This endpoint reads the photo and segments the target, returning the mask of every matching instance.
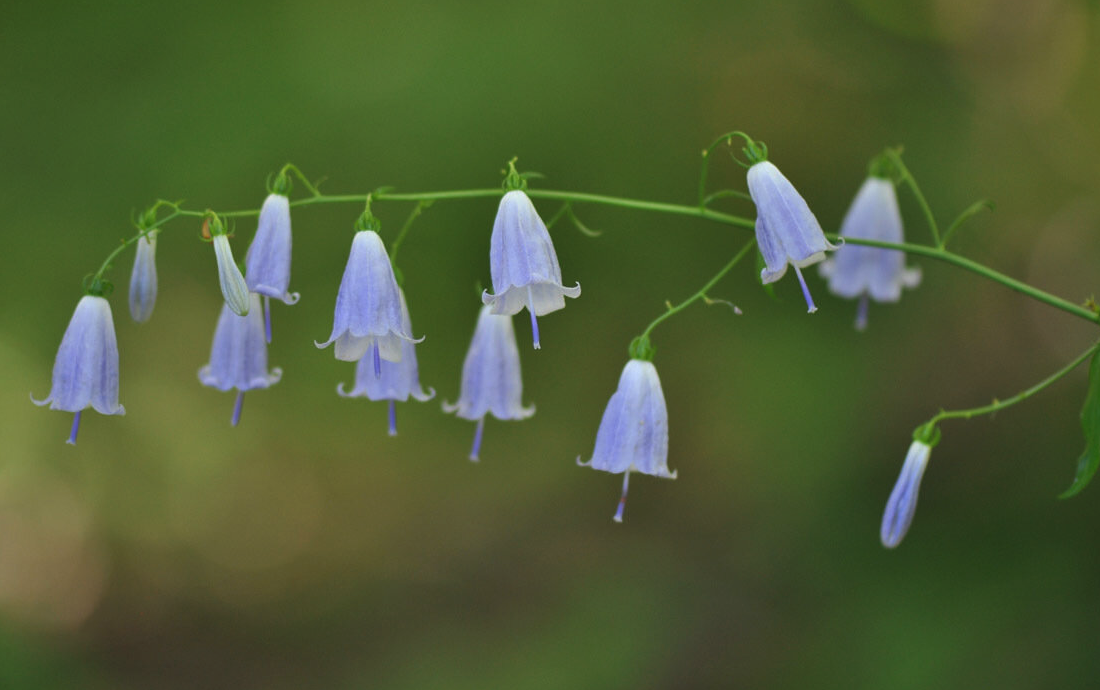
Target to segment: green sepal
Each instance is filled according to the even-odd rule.
[[[1075,477],[1070,487],[1058,496],[1061,500],[1074,496],[1084,489],[1091,480],[1100,466],[1100,351],[1090,359],[1088,392],[1080,416],[1086,443],[1084,450],[1078,461]]]
[[[642,335],[633,339],[629,345],[628,352],[631,359],[636,359],[646,361],[652,361],[655,355],[655,349],[652,345],[647,335]]]

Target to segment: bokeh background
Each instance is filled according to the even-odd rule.
[[[424,383],[439,391],[436,401],[400,405],[398,438],[385,436],[385,405],[335,396],[354,368],[322,350],[358,206],[311,207],[294,212],[296,307],[276,306],[271,362],[286,372],[277,387],[248,395],[240,427],[228,425],[233,397],[198,385],[220,303],[213,257],[194,222],[173,222],[159,238],[160,297],[151,323],[131,323],[124,298],[132,254],[116,263],[114,309],[121,354],[121,418],[86,414],[78,446],[65,446],[71,417],[31,406],[27,394],[47,395],[53,357],[86,275],[131,228],[130,215],[160,196],[220,210],[258,207],[267,175],[292,160],[331,193],[495,187],[509,157],[547,176],[535,185],[684,203],[694,200],[700,149],[721,132],[740,128],[763,140],[829,231],[836,229],[874,153],[899,143],[942,224],[983,196],[997,205],[960,232],[954,249],[1077,302],[1095,294],[1100,253],[1100,9],[1076,0],[706,2],[188,2],[169,4],[109,0],[98,3],[6,3],[0,27],[0,217],[4,218],[0,314],[0,688],[1004,688],[1095,687],[1100,670],[1100,488],[1059,503],[1083,444],[1077,419],[1086,384],[1083,370],[996,418],[944,424],[909,538],[893,553],[878,544],[878,521],[915,427],[941,407],[968,407],[1013,394],[1058,368],[1095,338],[1095,329],[975,276],[923,259],[924,284],[894,306],[873,308],[868,332],[853,331],[854,304],[831,297],[815,273],[810,279],[821,310],[810,318],[791,278],[767,298],[746,263],[711,293],[742,308],[697,306],[656,330],[657,363],[669,405],[671,482],[636,476],[624,525],[611,523],[620,478],[574,466],[588,453],[632,338],[670,301],[690,295],[748,236],[740,229],[621,209],[577,206],[595,240],[562,223],[553,231],[566,282],[580,281],[584,295],[541,321],[544,350],[532,352],[525,318],[516,319],[532,420],[487,423],[481,464],[466,460],[474,425],[440,413],[439,400],[454,400],[478,304],[474,285],[487,283],[493,200],[436,203],[416,224],[401,253]],[[377,204],[386,241],[392,240],[410,205]],[[712,185],[744,189],[742,169],[718,158]],[[901,200],[911,240],[930,239],[911,194]],[[234,247],[242,254],[255,225],[241,221]]]

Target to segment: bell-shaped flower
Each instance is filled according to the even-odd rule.
[[[124,407],[118,403],[119,373],[119,357],[111,309],[107,300],[100,296],[86,295],[79,301],[62,339],[54,364],[50,395],[42,401],[31,399],[38,406],[49,404],[50,409],[76,413],[68,442],[75,445],[82,410],[90,406],[101,414],[114,415],[124,414]]]
[[[481,308],[473,337],[464,362],[460,396],[455,404],[443,402],[444,411],[478,423],[470,456],[473,461],[478,461],[486,413],[502,420],[522,420],[534,414],[536,408],[522,406],[522,385],[519,355],[511,316],[493,314],[490,305]]]
[[[920,485],[924,473],[930,456],[932,446],[922,440],[914,440],[909,449],[898,480],[890,495],[884,513],[880,533],[881,543],[888,548],[894,548],[900,543],[908,531],[915,513]]]
[[[905,268],[905,252],[848,243],[820,266],[820,274],[828,279],[831,292],[844,298],[859,298],[855,328],[862,330],[866,327],[869,298],[879,302],[894,302],[899,301],[903,287],[912,288],[919,284],[921,277],[920,268]],[[891,181],[871,175],[864,182],[843,219],[840,232],[840,237],[899,243],[904,241],[903,228],[894,185]]]
[[[824,260],[826,251],[838,249],[827,241],[817,220],[802,197],[782,173],[770,161],[762,160],[752,165],[747,174],[747,183],[750,194],[757,208],[756,232],[757,244],[765,263],[761,276],[762,283],[768,284],[779,280],[785,273],[789,264],[793,266],[799,281],[810,313],[816,312],[816,308],[800,269]]]
[[[346,392],[342,382],[337,387],[338,394],[344,397],[366,397],[372,401],[389,400],[389,434],[393,436],[397,434],[395,402],[399,401],[404,402],[411,396],[422,402],[434,398],[435,390],[430,388],[425,392],[420,384],[414,342],[407,340],[401,340],[402,354],[401,359],[398,363],[383,360],[379,357],[377,345],[372,342],[365,356],[358,361],[356,368],[355,384],[351,392]],[[400,291],[403,324],[406,332],[412,332],[411,321],[403,291]]]
[[[278,299],[289,305],[295,304],[299,299],[299,293],[289,293],[292,237],[289,198],[282,194],[272,193],[265,199],[260,212],[257,231],[246,254],[245,263],[246,268],[245,275],[248,289],[263,296],[266,339],[271,343],[270,298]]]
[[[518,189],[507,192],[501,200],[495,220],[491,237],[490,265],[494,294],[483,293],[483,303],[492,307],[493,315],[513,315],[526,307],[530,314],[534,347],[540,347],[537,317],[564,308],[564,297],[577,298],[581,291],[579,283],[573,287],[563,287],[560,267],[548,230],[526,193]]]
[[[414,339],[409,330],[403,323],[399,290],[389,258],[379,235],[374,230],[361,230],[356,233],[336,300],[333,329],[329,340],[323,343],[315,343],[320,349],[334,343],[335,358],[344,361],[357,361],[363,358],[372,343],[377,343],[379,359],[395,362],[401,361],[403,341],[420,342],[424,338]]]
[[[157,276],[155,260],[156,238],[156,231],[151,231],[139,238],[136,244],[136,251],[129,289],[129,307],[132,318],[135,322],[144,323],[150,319],[154,308],[157,295]]]
[[[242,316],[247,314],[250,306],[249,291],[245,280],[234,259],[227,234],[222,233],[213,235],[212,240],[215,251],[219,276],[219,281],[226,305],[235,313]]]
[[[624,368],[616,390],[607,405],[598,430],[593,455],[586,464],[577,458],[578,464],[607,472],[624,474],[622,493],[618,507],[613,519],[621,523],[626,500],[630,473],[634,471],[674,480],[678,473],[669,471],[667,463],[668,443],[668,424],[666,403],[655,366],[650,361],[631,359]]]
[[[224,391],[236,388],[238,392],[231,421],[235,427],[239,421],[245,392],[253,389],[270,387],[280,380],[282,372],[278,367],[268,371],[267,350],[262,313],[259,307],[259,296],[252,292],[250,309],[245,317],[234,314],[227,304],[223,304],[215,330],[209,363],[198,371],[198,377],[202,384]]]

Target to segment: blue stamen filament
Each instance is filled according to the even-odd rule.
[[[527,287],[528,293],[528,310],[530,314],[534,349],[540,349],[540,341],[536,315],[533,303],[532,289],[530,285]]]
[[[478,420],[473,443],[469,459],[474,462],[479,462],[479,455],[483,432],[484,424],[484,416]]]
[[[270,312],[270,298],[264,295],[263,299],[265,326],[265,337],[268,344],[272,343],[272,334]]]
[[[74,417],[71,433],[67,443],[75,446],[80,423],[82,411],[76,411]]]
[[[855,330],[862,331],[866,329],[868,320],[869,302],[869,297],[867,293],[863,293],[860,297],[857,308],[857,312],[855,322]]]
[[[397,436],[395,400],[388,400],[388,413],[389,425],[388,434],[391,436]]]
[[[810,292],[799,267],[795,264],[794,269],[802,289],[808,308],[808,313],[813,313],[817,311],[817,308],[812,299]]]
[[[618,523],[622,523],[623,515],[627,499],[630,471],[628,468],[624,473],[623,487],[621,497],[615,514],[612,520]]]
[[[244,391],[242,390],[238,392],[231,420],[231,423],[234,427],[238,425],[243,405]]]
[[[377,342],[375,342],[373,346],[373,357],[374,371],[376,378],[380,378],[381,374],[381,361],[379,349]]]

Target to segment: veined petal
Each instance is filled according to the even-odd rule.
[[[915,513],[920,485],[924,473],[930,456],[931,447],[920,440],[912,442],[898,480],[889,498],[884,512],[880,534],[881,542],[888,548],[894,548],[900,543],[908,531]]]
[[[357,361],[354,389],[346,393],[342,382],[337,389],[338,394],[345,397],[366,397],[372,401],[385,400],[405,401],[411,396],[420,401],[430,400],[435,394],[434,389],[423,390],[419,380],[415,345],[412,341],[401,339],[400,344],[402,351],[400,361],[396,362],[380,359],[379,372],[375,372],[373,350],[377,345],[372,343],[363,357]],[[403,291],[400,291],[403,324],[407,333],[412,331],[411,321]]]
[[[499,419],[524,419],[534,414],[534,407],[523,407],[522,402],[522,382],[518,349],[511,317],[493,314],[489,305],[485,305],[480,310],[474,335],[464,362],[460,397],[457,403],[443,403],[443,409],[467,420],[479,420],[489,413]]]
[[[129,289],[129,307],[132,318],[135,322],[144,323],[150,319],[154,308],[157,295],[157,276],[155,260],[156,232],[154,231],[139,238],[136,244],[135,260],[132,271]]]
[[[202,384],[223,391],[235,388],[241,391],[270,387],[280,380],[282,371],[278,367],[268,371],[267,351],[263,315],[259,302],[260,296],[251,292],[251,308],[246,316],[239,316],[231,311],[226,303],[222,305],[214,335],[209,363],[200,370],[198,375]]]
[[[124,414],[124,407],[118,403],[119,371],[119,358],[112,314],[108,301],[103,297],[86,295],[79,301],[62,339],[54,364],[50,395],[43,401],[32,400],[39,405],[49,404],[50,409],[78,412],[90,406],[102,414]]]
[[[826,252],[838,248],[827,241],[818,222],[805,201],[793,186],[771,162],[763,161],[751,166],[747,176],[747,182],[750,194],[757,208],[756,234],[759,248],[765,260],[766,267],[762,274],[762,282],[769,283],[778,280],[785,272],[788,263],[801,268],[823,260]]]
[[[402,354],[401,341],[421,342],[423,338],[415,339],[403,325],[399,292],[390,261],[380,237],[375,231],[365,230],[356,233],[337,297],[334,315],[334,325],[329,341],[315,344],[320,348],[333,344],[336,358],[345,361],[357,361],[363,357],[372,343],[377,342],[382,359],[394,362],[400,361]]]
[[[295,304],[299,298],[298,293],[288,293],[290,279],[292,236],[289,200],[286,196],[272,193],[266,198],[261,209],[256,233],[246,255],[246,281],[250,291],[281,300],[287,304]]]
[[[244,278],[234,260],[227,234],[219,234],[212,238],[216,256],[219,275],[219,282],[226,304],[237,314],[242,316],[248,313],[250,301],[248,288]]]

